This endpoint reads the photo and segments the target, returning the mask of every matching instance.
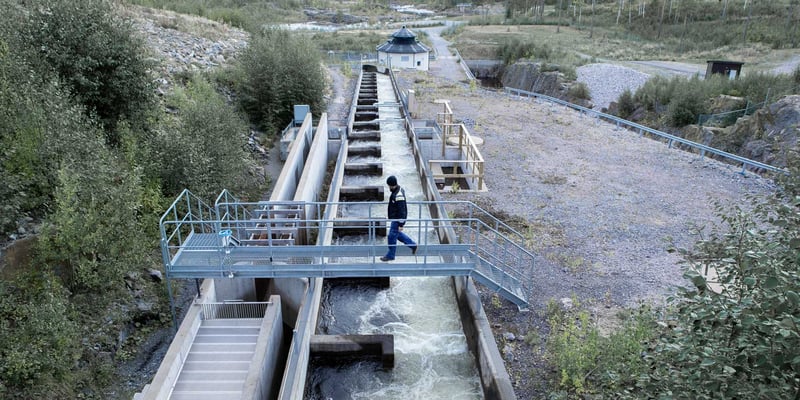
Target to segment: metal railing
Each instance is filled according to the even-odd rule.
[[[287,218],[275,214],[273,219],[237,220],[218,220],[216,213],[205,214],[209,219],[187,218],[170,209],[161,221],[161,233],[185,230],[198,232],[200,227],[223,227],[224,231],[203,231],[204,235],[196,235],[190,240],[171,240],[166,235],[161,238],[167,272],[176,277],[249,276],[266,276],[273,273],[282,276],[337,276],[344,273],[378,273],[380,268],[373,266],[386,249],[385,239],[377,232],[387,226],[385,202],[257,202],[251,203],[239,202],[234,204],[217,203],[218,210],[240,210],[229,214],[258,216],[257,210],[286,209],[299,210],[297,216],[291,220],[294,230],[305,230],[307,237],[321,237],[328,229],[339,230],[356,229],[366,234],[365,239],[357,244],[343,244],[307,246],[285,245],[269,246],[267,241],[251,244],[248,239],[254,230],[268,231],[273,222],[286,223]],[[406,220],[405,233],[417,238],[418,244],[425,250],[417,254],[414,268],[422,275],[481,274],[504,286],[519,288],[523,294],[534,267],[534,255],[526,249],[526,237],[470,201],[416,201],[408,203],[410,217],[422,215],[433,206],[442,206],[453,211],[451,216],[443,218],[429,218],[411,217]],[[431,233],[445,227],[453,227],[458,234],[455,243],[441,244],[431,241]],[[321,215],[329,207],[347,208],[348,218],[332,218]],[[227,242],[218,238],[218,233],[225,231],[230,237]],[[262,246],[228,246],[230,242]],[[316,215],[302,215],[303,210],[316,210]],[[376,263],[382,267],[389,264]],[[456,271],[451,274],[442,271]]]
[[[164,253],[169,249],[178,249],[192,234],[218,232],[220,228],[209,221],[218,220],[218,215],[214,208],[210,206],[186,189],[181,192],[162,216],[160,222],[163,261],[167,263],[174,254]]]
[[[432,173],[434,179],[462,178],[470,183],[470,188],[463,188],[479,191],[484,190],[484,161],[483,157],[464,123],[454,123],[454,114],[448,100],[437,100],[438,103],[443,104],[443,111],[436,114],[435,123],[440,127],[441,135],[441,159],[435,159],[431,157],[427,160],[431,168],[445,164],[460,164],[464,172],[460,173],[455,170],[451,173],[445,174],[437,168]],[[460,157],[456,159],[446,159],[447,145],[457,146]],[[448,141],[453,139],[452,144]]]
[[[566,106],[593,116],[616,123],[617,127],[623,126],[630,129],[637,130],[640,135],[648,133],[666,140],[670,148],[676,143],[697,150],[702,158],[707,152],[734,164],[740,163],[743,167],[741,172],[743,175],[748,167],[756,170],[760,170],[778,173],[787,173],[786,170],[733,154],[685,139],[608,114],[604,113],[581,106],[559,99],[545,95],[512,88],[504,88],[505,92],[519,96],[531,97],[544,100]]]
[[[203,320],[224,319],[250,318],[263,318],[269,305],[273,303],[269,302],[255,302],[233,301],[227,301],[225,302],[215,302],[201,303],[202,317]]]

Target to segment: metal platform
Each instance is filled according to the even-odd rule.
[[[341,207],[353,205],[346,203],[274,202],[243,203],[230,198],[217,201],[213,208],[187,192],[183,192],[161,219],[162,253],[168,278],[271,278],[308,277],[342,278],[347,277],[436,276],[469,276],[516,304],[521,309],[527,309],[526,287],[534,266],[534,256],[525,249],[523,236],[472,203],[466,202],[408,202],[409,209],[443,205],[458,209],[466,217],[407,219],[404,232],[419,239],[417,254],[413,256],[409,248],[398,243],[397,258],[389,262],[379,261],[388,248],[385,239],[376,232],[388,222],[381,214],[385,209],[384,202],[359,202],[359,218],[324,220],[319,211],[334,205]],[[346,244],[304,245],[300,238],[323,238],[325,229],[348,228],[365,229],[366,239],[361,244]],[[443,229],[451,230],[458,243],[442,243],[427,239],[431,234]]]

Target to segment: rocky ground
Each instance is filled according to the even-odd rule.
[[[448,194],[444,197],[471,200],[501,216],[522,221],[537,257],[535,269],[529,272],[530,313],[519,313],[512,304],[492,299],[491,293],[482,293],[485,306],[519,399],[543,398],[547,392],[541,346],[521,339],[532,334],[546,340],[545,306],[550,302],[568,305],[575,297],[591,310],[598,324],[613,324],[616,311],[646,301],[660,303],[672,287],[683,284],[678,256],[672,246],[692,246],[692,228],[707,226],[715,221],[713,201],[741,205],[747,195],[765,193],[773,189],[770,182],[754,175],[741,175],[738,168],[666,147],[664,143],[641,136],[559,106],[511,97],[499,92],[480,89],[452,79],[457,64],[448,58],[432,64],[433,74],[403,72],[399,75],[405,87],[416,89],[422,118],[432,118],[441,106],[431,104],[434,99],[449,99],[457,119],[470,121],[471,133],[485,140],[481,150],[486,160],[487,192]],[[246,45],[246,33],[224,27],[202,37],[177,30],[181,23],[150,13],[138,13],[146,41],[165,62],[163,83],[167,88],[172,70],[212,68],[235,57],[235,51]],[[331,69],[330,120],[345,119],[353,79],[335,68]],[[158,349],[169,342],[163,337],[154,339],[148,357],[139,363],[141,379],[130,378],[131,387],[148,382],[158,363]],[[619,78],[610,74],[617,68],[603,68],[607,74],[596,78],[614,82]]]

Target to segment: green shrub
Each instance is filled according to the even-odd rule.
[[[67,299],[68,293],[55,278],[47,274],[24,276],[10,281],[0,280],[0,395],[5,399],[56,398],[74,398],[75,394],[69,388],[76,362],[80,355],[80,344],[79,325],[71,319],[72,312]]]
[[[570,398],[579,398],[585,394],[594,393],[619,398],[626,394],[630,394],[639,375],[646,372],[649,365],[642,360],[642,355],[655,338],[656,331],[655,314],[649,307],[643,306],[628,313],[628,317],[609,336],[602,336],[589,313],[580,302],[573,298],[573,308],[568,310],[562,309],[554,302],[548,303],[547,312],[550,333],[546,345],[546,356],[556,374],[557,387]]]
[[[35,0],[24,3],[25,11],[6,18],[6,29],[2,32],[7,38],[11,47],[24,53],[30,65],[38,67],[43,75],[54,71],[76,99],[84,105],[88,114],[97,116],[106,128],[109,144],[118,145],[121,139],[113,132],[117,122],[122,119],[137,119],[143,110],[149,110],[154,103],[151,80],[148,74],[149,65],[144,59],[144,44],[134,32],[131,22],[118,17],[111,2],[103,0]]]
[[[590,91],[587,85],[583,82],[577,82],[570,87],[568,92],[570,97],[579,99],[590,100],[591,96]]]
[[[674,127],[680,127],[692,124],[697,123],[699,114],[703,113],[703,103],[705,99],[699,97],[696,93],[690,92],[679,92],[670,102],[666,116],[668,124]]]
[[[276,133],[291,121],[293,114],[293,106],[299,104],[308,104],[313,112],[318,113],[322,112],[324,104],[323,95],[325,88],[325,80],[319,52],[307,38],[294,35],[287,31],[278,29],[267,29],[263,33],[254,37],[240,58],[241,80],[238,84],[239,99],[243,108],[248,114],[264,131]]]
[[[636,108],[632,92],[627,88],[619,97],[617,101],[618,105],[618,111],[617,115],[621,118],[626,119],[632,115]]]
[[[655,398],[669,395],[684,398],[718,398],[765,399],[794,398],[797,394],[797,372],[800,368],[798,349],[800,345],[800,282],[797,278],[797,240],[800,221],[797,197],[778,195],[752,200],[745,210],[739,207],[726,209],[718,205],[717,209],[722,225],[714,228],[705,240],[698,242],[690,252],[684,252],[687,265],[685,276],[694,287],[681,289],[670,302],[669,324],[664,323],[658,343],[646,358],[651,369],[641,376],[638,385],[642,389],[641,398]],[[708,269],[716,272],[715,285],[704,274]]]
[[[165,120],[154,141],[154,151],[163,156],[151,166],[159,169],[150,173],[160,176],[165,192],[171,194],[178,193],[185,188],[206,199],[225,188],[241,194],[264,187],[251,173],[255,163],[246,149],[249,129],[246,119],[224,101],[226,100],[202,77],[195,75],[185,88],[178,88],[166,99],[169,106],[177,111],[177,119]]]

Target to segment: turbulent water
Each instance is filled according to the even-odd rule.
[[[309,384],[308,399],[482,399],[482,393],[478,373],[463,332],[450,278],[392,278],[390,288],[384,289],[361,285],[326,284],[321,327],[327,334],[393,334],[395,339],[395,368],[385,371],[378,362],[364,361],[334,366],[313,366]],[[380,107],[383,177],[346,177],[345,185],[385,185],[385,176],[395,175],[406,192],[409,201],[424,200],[409,143],[406,138],[398,106]],[[437,239],[432,232],[422,233],[415,228],[417,218],[430,218],[425,208],[409,206],[409,223],[404,231],[416,241],[434,243]],[[378,74],[379,103],[395,101],[389,77]],[[363,244],[368,239],[347,237],[340,243]],[[398,261],[407,256],[401,256],[398,251]]]

